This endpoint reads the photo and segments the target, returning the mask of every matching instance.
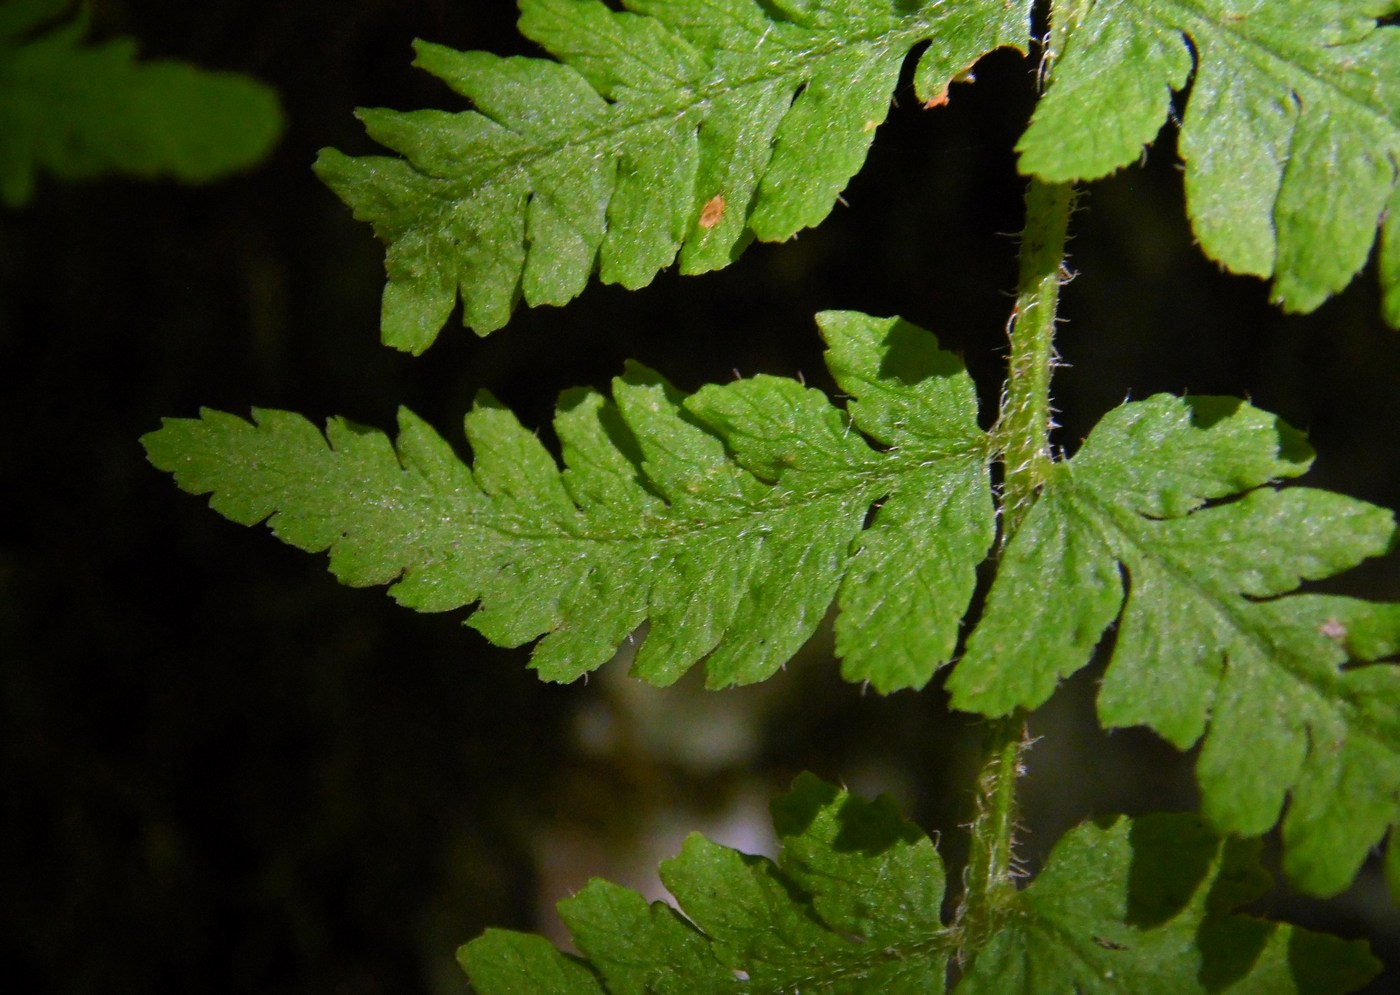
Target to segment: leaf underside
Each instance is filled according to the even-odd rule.
[[[772,806],[782,851],[776,862],[739,853],[692,834],[677,857],[661,865],[661,878],[683,912],[597,879],[557,907],[582,957],[563,954],[541,937],[494,929],[460,949],[458,959],[480,995],[534,992],[568,995],[820,992],[924,995],[945,991],[949,956],[959,952],[972,963],[956,990],[961,995],[1062,992],[1206,993],[1226,990],[1316,994],[1352,991],[1377,973],[1378,965],[1361,944],[1230,912],[1268,890],[1254,844],[1221,841],[1194,816],[1164,815],[1078,827],[1058,843],[1038,879],[1014,897],[1004,925],[982,950],[957,951],[958,935],[939,920],[946,875],[933,843],[885,797],[869,803],[805,773]]]
[[[1400,26],[1377,26],[1376,18],[1400,9],[1396,0],[1280,0],[1244,5],[1228,0],[1100,0],[1089,7],[1054,66],[1052,82],[1019,145],[1021,171],[1054,182],[1095,179],[1137,160],[1171,113],[1172,92],[1190,87],[1179,140],[1189,217],[1204,253],[1234,272],[1273,279],[1273,299],[1289,311],[1308,312],[1345,287],[1365,264],[1381,225],[1380,270],[1385,318],[1400,326]]]
[[[915,92],[925,101],[985,53],[1000,46],[1026,46],[1030,3],[964,0],[625,0],[619,12],[596,0],[521,0],[520,31],[558,59],[506,58],[418,43],[416,63],[474,104],[464,112],[364,110],[358,113],[372,138],[403,157],[350,157],[329,148],[319,156],[316,172],[387,245],[382,338],[395,347],[419,354],[433,342],[460,298],[464,324],[483,335],[505,325],[518,298],[530,305],[563,304],[581,293],[591,276],[637,289],[678,258],[683,273],[699,273],[729,265],[753,237],[777,242],[820,222],[863,161],[876,127],[883,121],[903,62],[913,46],[929,41],[915,72]]]
[[[0,201],[15,208],[31,199],[40,168],[66,180],[86,179],[114,171],[142,178],[172,177],[188,183],[210,182],[251,166],[266,156],[282,132],[283,120],[276,93],[266,85],[238,74],[211,72],[174,60],[137,61],[134,43],[124,39],[85,46],[86,16],[38,34],[34,33],[67,12],[71,0],[10,0],[0,5]]]
[[[1158,397],[1117,408],[1101,421],[1072,460],[1061,463],[1008,546],[967,652],[947,682],[955,707],[993,715],[1040,705],[1062,677],[1086,665],[1108,625],[1118,621],[1111,657],[1097,697],[1100,719],[1107,728],[1146,724],[1182,750],[1204,738],[1197,769],[1205,813],[1220,830],[1254,836],[1274,826],[1289,799],[1283,825],[1284,867],[1298,886],[1314,894],[1332,895],[1348,885],[1368,852],[1400,818],[1400,666],[1376,662],[1400,650],[1400,606],[1322,594],[1290,594],[1305,580],[1323,580],[1394,547],[1395,525],[1391,512],[1329,492],[1269,485],[1305,472],[1312,455],[1300,435],[1276,418],[1234,399]]]
[[[266,520],[279,538],[308,551],[329,550],[331,571],[347,585],[391,584],[395,599],[418,610],[441,611],[478,603],[468,622],[498,645],[518,646],[542,636],[530,664],[547,680],[569,681],[605,663],[632,633],[649,623],[633,672],[658,686],[672,682],[703,657],[710,687],[762,681],[787,661],[811,635],[835,598],[842,608],[835,631],[845,677],[886,691],[922,686],[953,653],[981,563],[995,534],[986,435],[978,428],[975,390],[960,363],[929,334],[903,321],[832,312],[819,316],[830,369],[851,400],[844,411],[792,380],[763,376],[705,388],[687,399],[651,372],[635,367],[614,383],[611,402],[592,390],[565,393],[555,423],[565,466],[562,472],[536,436],[485,395],[465,421],[476,462],[470,470],[430,428],[405,410],[396,446],[382,434],[333,419],[324,435],[297,414],[261,410],[256,425],[212,410],[195,420],[170,419],[143,440],[151,460],[191,493],[212,493],[211,508],[242,524]]]

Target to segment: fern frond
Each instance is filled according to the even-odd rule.
[[[530,305],[563,304],[579,294],[595,271],[604,282],[640,288],[679,256],[682,273],[699,273],[729,265],[752,237],[777,242],[821,221],[862,162],[877,126],[884,120],[903,60],[915,45],[930,41],[916,68],[916,91],[925,99],[992,48],[1026,45],[1030,3],[960,0],[627,0],[619,12],[596,0],[521,0],[521,31],[559,59],[504,58],[419,42],[416,63],[473,103],[464,112],[363,110],[359,114],[372,138],[404,157],[351,157],[325,149],[315,166],[319,175],[387,245],[382,328],[385,343],[418,354],[433,342],[460,297],[464,323],[482,335],[505,325],[518,298]]]
[[[692,833],[678,857],[661,864],[661,879],[683,907],[686,919],[661,902],[649,904],[637,893],[597,879],[557,907],[587,962],[562,954],[541,937],[494,929],[463,947],[458,956],[475,989],[485,995],[545,991],[567,994],[637,992],[676,995],[696,993],[858,992],[921,993],[941,991],[952,940],[939,921],[945,871],[932,842],[884,796],[870,803],[804,773],[773,805],[774,825],[785,849],[779,862],[740,853]]]
[[[213,509],[245,525],[267,520],[278,537],[308,551],[330,550],[330,569],[347,585],[389,584],[400,603],[436,612],[479,603],[469,622],[498,645],[520,645],[543,635],[531,661],[546,680],[569,681],[603,664],[643,622],[649,626],[634,672],[657,685],[670,683],[703,657],[711,687],[763,680],[789,659],[817,627],[837,593],[844,611],[837,624],[846,677],[886,690],[922,686],[951,654],[994,528],[986,436],[978,429],[975,391],[963,367],[928,333],[896,320],[830,312],[820,317],[831,369],[841,387],[856,398],[846,414],[795,381],[765,376],[706,388],[686,399],[652,372],[636,367],[614,383],[612,403],[590,390],[565,394],[555,424],[566,466],[562,473],[537,437],[485,395],[466,420],[476,464],[469,470],[423,422],[404,411],[397,446],[382,435],[333,419],[325,436],[299,415],[257,411],[257,424],[209,410],[199,420],[171,420],[144,440],[151,459],[192,493],[209,493]]]
[[[1152,995],[1204,995],[1226,991],[1297,995],[1352,992],[1379,974],[1380,965],[1363,944],[1234,912],[1269,892],[1271,881],[1260,865],[1258,840],[1221,839],[1196,815],[1156,814],[1134,819],[1119,817],[1077,827],[1058,840],[1043,871],[1015,899],[1016,910],[980,953],[956,990],[957,995],[1041,995],[1046,992]]]
[[[1172,90],[1182,91],[1194,72],[1178,145],[1185,164],[1186,207],[1203,252],[1234,272],[1273,278],[1273,298],[1288,311],[1308,312],[1345,287],[1365,264],[1383,221],[1381,273],[1387,321],[1400,325],[1400,26],[1378,26],[1376,17],[1397,10],[1395,0],[1272,0],[1243,8],[1226,0],[1099,0],[1088,7],[1054,66],[1053,82],[1019,143],[1022,170],[1055,182],[1097,178],[1137,160],[1169,115]]]
[[[1337,494],[1303,488],[1274,489],[1269,482],[1303,474],[1312,456],[1301,435],[1276,418],[1233,399],[1159,397],[1117,408],[1102,420],[1073,459],[1061,464],[1007,547],[981,620],[948,684],[955,706],[992,715],[1043,703],[1059,678],[1087,664],[1102,633],[1122,613],[1114,647],[1097,702],[1105,726],[1148,725],[1182,750],[1205,738],[1197,768],[1205,814],[1223,831],[1259,835],[1279,821],[1286,797],[1291,798],[1283,824],[1285,868],[1300,887],[1315,894],[1334,894],[1349,884],[1367,853],[1400,818],[1400,667],[1379,661],[1400,651],[1400,606],[1318,594],[1290,594],[1302,581],[1325,579],[1394,547],[1395,523],[1391,512]]]
[[[0,201],[13,208],[30,201],[40,169],[67,180],[81,180],[116,171],[142,178],[170,177],[190,183],[209,182],[253,165],[267,155],[282,132],[283,120],[276,93],[264,84],[239,74],[211,72],[176,60],[139,61],[130,38],[83,45],[88,19],[84,13],[65,23],[59,21],[72,5],[71,0],[8,0],[0,5]]]

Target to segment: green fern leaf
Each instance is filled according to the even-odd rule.
[[[1178,995],[1224,991],[1319,995],[1357,990],[1380,971],[1363,942],[1342,940],[1289,925],[1233,914],[1229,910],[1260,898],[1268,889],[1268,879],[1259,866],[1257,841],[1221,840],[1196,816],[1171,814],[1077,826],[1057,843],[1043,872],[1017,898],[1005,926],[992,937],[956,990],[957,995],[1041,995],[1046,992],[1109,993],[1132,992],[1138,995]]]
[[[14,208],[32,198],[36,174],[41,168],[67,180],[84,179],[114,171],[145,178],[168,176],[190,183],[209,182],[257,163],[269,152],[283,129],[278,97],[270,87],[238,74],[208,72],[181,62],[166,60],[137,62],[134,44],[128,39],[87,46],[81,44],[87,25],[85,15],[39,35],[34,33],[70,8],[70,0],[10,0],[0,4],[0,200]]]
[[[475,105],[467,112],[361,110],[359,115],[372,138],[405,157],[351,157],[325,149],[315,166],[319,175],[387,245],[382,328],[385,343],[418,354],[430,346],[461,296],[464,324],[483,334],[504,326],[519,296],[529,305],[562,304],[581,293],[595,268],[603,282],[642,287],[679,255],[682,272],[699,273],[729,265],[750,239],[781,240],[821,221],[863,160],[876,127],[884,120],[902,63],[912,46],[931,40],[916,69],[916,91],[925,99],[986,52],[1002,45],[1025,46],[1030,3],[926,0],[627,0],[619,13],[597,0],[521,0],[521,31],[560,60],[506,58],[418,43],[416,65],[434,74]]]
[[[1346,286],[1367,261],[1381,218],[1389,216],[1381,267],[1388,321],[1400,328],[1400,249],[1395,218],[1400,215],[1400,26],[1377,27],[1376,17],[1400,8],[1394,0],[1279,0],[1242,6],[1225,0],[1099,0],[1088,8],[1054,67],[1053,80],[1019,145],[1022,170],[1052,181],[1098,178],[1137,159],[1169,115],[1172,90],[1183,90],[1195,71],[1180,138],[1189,216],[1204,253],[1235,272],[1273,278],[1273,297],[1289,311],[1309,312]]]
[[[1312,457],[1301,436],[1274,417],[1228,397],[1179,399],[1163,395],[1121,407],[1105,417],[1073,459],[1060,465],[1005,551],[984,615],[948,685],[955,707],[996,715],[1042,703],[1060,678],[1085,665],[1106,627],[1122,614],[1110,663],[1100,689],[1097,708],[1106,727],[1146,724],[1182,750],[1206,736],[1197,767],[1205,812],[1221,830],[1256,835],[1272,827],[1291,793],[1283,829],[1286,871],[1305,891],[1331,895],[1348,885],[1367,852],[1400,817],[1400,667],[1372,662],[1400,650],[1400,606],[1292,591],[1303,581],[1327,578],[1392,548],[1396,531],[1392,513],[1343,496],[1304,488],[1274,489],[1268,482],[1304,473]],[[1234,499],[1208,508],[1207,500]]]
[[[256,425],[210,410],[197,420],[171,420],[143,440],[152,461],[191,493],[212,493],[211,507],[244,525],[266,520],[281,539],[309,551],[330,550],[330,569],[347,585],[392,584],[399,602],[433,612],[480,602],[469,622],[498,645],[521,645],[544,634],[531,661],[546,680],[571,680],[599,666],[645,621],[650,629],[634,663],[637,675],[667,685],[704,656],[711,687],[763,680],[789,659],[814,630],[837,595],[845,611],[837,624],[845,676],[885,691],[922,686],[951,654],[994,528],[986,436],[978,429],[975,390],[957,359],[938,349],[934,336],[899,320],[829,312],[819,317],[836,381],[856,399],[843,414],[818,391],[768,376],[710,387],[686,399],[654,374],[635,366],[614,384],[612,404],[590,390],[565,394],[555,424],[566,466],[562,474],[539,440],[487,396],[466,419],[476,464],[470,471],[431,429],[404,411],[397,447],[383,435],[333,419],[325,436],[297,414],[260,410]]]
[[[587,964],[566,956],[539,938],[494,929],[462,948],[458,957],[480,995],[543,991],[690,995],[694,993],[864,992],[923,993],[942,992],[951,939],[939,920],[944,884],[943,865],[929,837],[901,817],[888,797],[866,802],[804,773],[773,805],[774,824],[784,849],[778,862],[745,855],[692,834],[677,857],[661,865],[661,878],[685,912],[685,919],[664,903],[647,904],[638,894],[597,879],[558,908]],[[567,984],[537,988],[540,978],[567,978]]]

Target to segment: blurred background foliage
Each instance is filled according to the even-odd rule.
[[[881,698],[840,682],[824,636],[768,685],[722,695],[638,689],[623,678],[624,658],[586,684],[551,687],[449,617],[412,615],[378,592],[339,588],[316,559],[222,520],[144,463],[137,436],[203,405],[244,413],[255,403],[388,427],[403,402],[453,436],[477,388],[490,387],[532,425],[547,426],[557,391],[579,383],[603,387],[630,356],[662,370],[683,388],[763,371],[827,385],[811,315],[828,306],[903,315],[934,330],[971,365],[990,419],[1001,377],[1022,190],[1010,151],[1033,102],[1033,66],[1011,52],[992,55],[940,110],[921,110],[907,82],[864,170],[826,224],[783,246],[755,246],[729,271],[692,279],[666,274],[638,294],[596,286],[567,309],[523,312],[488,340],[454,328],[418,361],[378,345],[381,246],[309,172],[318,147],[374,152],[350,113],[353,106],[459,107],[444,87],[410,67],[412,38],[527,55],[509,0],[242,1],[96,0],[95,36],[136,35],[144,53],[253,74],[281,90],[289,128],[269,162],[243,177],[202,189],[112,179],[69,187],[44,178],[29,208],[0,214],[0,452],[6,512],[0,522],[0,961],[20,991],[462,992],[452,950],[488,925],[553,930],[552,903],[597,873],[654,888],[648,869],[694,827],[740,847],[764,847],[764,799],[805,768],[864,792],[890,791],[959,860],[978,733],[972,717],[948,712],[938,691]],[[1109,406],[1161,390],[1245,395],[1309,431],[1321,457],[1309,483],[1400,506],[1400,336],[1381,325],[1373,272],[1310,318],[1271,310],[1262,283],[1221,274],[1193,248],[1170,129],[1139,165],[1089,189],[1076,216],[1056,393],[1069,451]],[[1191,761],[1145,733],[1098,731],[1092,670],[1076,677],[1032,721],[1022,854],[1032,869],[1063,829],[1089,815],[1192,807]],[[1370,941],[1391,968],[1372,991],[1400,985],[1400,918],[1371,867],[1352,891],[1327,904],[1281,894],[1263,909]],[[1400,598],[1400,565],[1393,559],[1357,570],[1341,587],[1375,598]]]

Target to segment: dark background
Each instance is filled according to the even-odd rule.
[[[451,951],[489,925],[548,928],[550,840],[587,839],[601,852],[626,845],[674,807],[722,814],[748,786],[779,791],[802,768],[866,789],[888,790],[958,858],[978,728],[931,692],[880,698],[839,682],[824,635],[766,689],[735,696],[748,752],[709,764],[649,740],[645,730],[704,706],[690,689],[629,698],[612,681],[550,687],[452,618],[411,614],[378,592],[341,589],[314,558],[223,520],[145,463],[138,436],[203,405],[245,414],[253,404],[389,427],[404,402],[453,437],[476,389],[493,389],[531,425],[547,425],[556,392],[574,384],[604,386],[630,356],[662,370],[683,388],[761,371],[825,382],[811,314],[828,306],[907,316],[965,355],[992,412],[1001,375],[1022,185],[1009,152],[1033,103],[1032,66],[1011,52],[991,56],[943,110],[921,111],[907,84],[862,173],[824,226],[782,246],[755,246],[729,271],[689,279],[666,273],[638,294],[595,286],[566,310],[520,311],[510,327],[484,341],[454,326],[419,360],[377,344],[382,248],[308,169],[319,147],[373,152],[350,113],[356,105],[461,107],[447,89],[410,66],[413,37],[503,53],[524,52],[508,1],[96,2],[97,36],[137,35],[145,53],[255,74],[281,90],[289,129],[269,162],[250,174],[202,190],[113,179],[74,187],[45,180],[31,206],[0,215],[0,462],[4,475],[0,546],[0,962],[22,991],[463,991]],[[1268,307],[1263,283],[1224,275],[1195,251],[1184,217],[1171,131],[1138,166],[1090,188],[1073,223],[1075,280],[1066,288],[1056,397],[1070,450],[1107,407],[1161,390],[1245,395],[1309,431],[1320,456],[1309,483],[1400,506],[1399,338],[1378,320],[1374,269],[1313,317],[1287,317]],[[1033,867],[1064,828],[1091,814],[1193,807],[1190,762],[1146,733],[1101,734],[1092,717],[1093,668],[1078,676],[1033,720],[1023,853]],[[1371,942],[1392,969],[1372,990],[1400,991],[1400,921],[1373,869],[1334,903],[1280,896],[1266,909]],[[1344,589],[1377,598],[1400,598],[1395,559],[1353,573]],[[601,715],[610,732],[601,746],[578,734]],[[569,869],[574,885],[608,867]]]

